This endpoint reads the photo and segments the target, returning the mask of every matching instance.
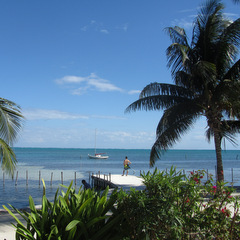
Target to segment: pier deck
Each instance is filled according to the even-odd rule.
[[[130,190],[131,187],[137,189],[137,190],[141,190],[144,189],[144,185],[141,178],[140,177],[131,175],[125,176],[114,174],[113,175],[107,176],[92,176],[93,184],[94,186],[99,187],[106,187],[107,185],[111,188],[116,188],[114,187],[122,188],[125,190]]]

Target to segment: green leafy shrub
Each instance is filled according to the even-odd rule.
[[[126,239],[214,239],[240,239],[240,219],[238,211],[239,207],[239,199],[231,196],[233,189],[228,187],[223,183],[219,183],[216,187],[211,178],[207,182],[202,182],[205,172],[201,171],[191,172],[189,178],[172,167],[169,171],[158,171],[157,169],[152,173],[142,174],[143,181],[146,186],[146,190],[138,191],[131,189],[130,194],[122,193],[118,202],[118,211],[122,213],[124,217],[121,224],[123,233]],[[229,208],[232,208],[231,213]]]
[[[116,189],[107,199],[108,188],[102,193],[90,189],[86,190],[80,189],[77,194],[71,183],[66,192],[62,191],[62,195],[58,195],[58,189],[55,195],[55,198],[52,204],[46,197],[45,190],[45,183],[44,186],[44,192],[42,200],[42,207],[38,210],[35,206],[31,195],[29,198],[30,212],[24,211],[20,211],[10,205],[12,209],[21,215],[26,221],[26,227],[14,214],[14,213],[5,206],[3,206],[15,219],[17,221],[16,228],[16,240],[27,239],[49,240],[53,239],[64,240],[76,240],[80,239],[83,240],[116,239],[120,239],[120,238],[116,230],[118,228],[121,218],[121,214],[116,215],[114,205],[117,199],[118,194]]]

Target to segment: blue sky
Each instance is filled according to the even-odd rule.
[[[147,112],[143,111],[127,114],[123,112],[129,104],[138,99],[139,92],[148,84],[152,82],[159,82],[172,83],[170,72],[166,65],[166,49],[171,43],[169,38],[164,31],[165,27],[177,25],[186,29],[190,37],[193,20],[202,1],[183,0],[179,1],[141,0],[81,0],[43,0],[39,1],[27,0],[1,0],[0,5],[0,61],[1,97],[9,99],[19,104],[26,119],[15,147],[57,147],[90,148],[94,147],[95,129],[97,129],[97,148],[150,148],[154,142],[156,126],[163,112]],[[189,133],[183,136],[181,141],[174,146],[175,149],[213,149],[213,144],[208,144],[204,135],[206,124],[205,119],[200,119]],[[226,7],[225,12],[228,17],[232,19],[238,18],[240,14],[240,5],[235,5],[231,0],[224,1]],[[227,145],[227,149],[240,149],[231,146]]]

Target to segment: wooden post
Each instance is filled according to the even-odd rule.
[[[28,186],[28,170],[26,170],[26,186]]]
[[[98,188],[99,186],[99,173],[96,173],[97,183],[96,182]]]
[[[109,180],[111,183],[111,173],[109,173]]]
[[[53,172],[51,172],[51,180],[50,184],[52,187],[53,174]]]
[[[39,171],[39,187],[41,184],[41,171]]]
[[[63,172],[61,172],[61,182],[63,185]]]
[[[232,175],[232,188],[233,186],[234,179],[233,174],[233,168],[231,169]]]
[[[207,168],[207,180],[209,180],[209,173]]]
[[[18,170],[16,176],[15,187],[17,185],[18,177]]]
[[[5,185],[5,172],[3,172],[3,185]]]

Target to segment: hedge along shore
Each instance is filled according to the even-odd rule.
[[[15,221],[11,215],[5,210],[4,209],[0,209],[0,240],[5,240],[3,239],[10,240],[15,240],[15,234],[16,230],[12,225],[11,223],[15,223]],[[128,176],[116,175],[111,175],[111,181],[112,183],[120,188],[122,188],[125,190],[130,190],[131,187],[138,189],[143,189],[144,187],[144,183],[143,185],[142,180],[140,177],[134,176],[129,174]],[[24,220],[16,213],[15,215],[24,223]],[[37,207],[41,208],[41,205]],[[104,177],[102,176],[101,176],[99,177]]]
[[[0,240],[5,240],[3,239],[10,240],[15,240],[15,234],[16,230],[12,225],[11,223],[15,223],[15,221],[11,215],[5,210],[4,209],[0,209]],[[144,185],[141,178],[136,176],[130,175],[126,176],[118,175],[111,175],[111,182],[115,185],[120,188],[122,188],[126,191],[130,190],[131,187],[137,189],[135,190],[140,190],[144,189]],[[233,215],[233,206],[229,205],[227,207],[231,212]],[[15,215],[24,223],[24,220],[16,213]],[[236,196],[240,197],[240,193],[234,193],[231,195]],[[37,208],[41,208],[40,204],[39,206],[38,204]],[[100,176],[101,178],[104,176]]]

